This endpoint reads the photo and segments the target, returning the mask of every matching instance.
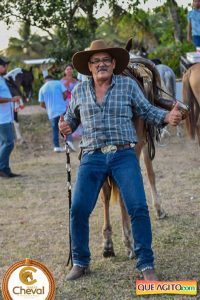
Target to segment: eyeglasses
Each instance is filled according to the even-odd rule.
[[[90,63],[96,66],[100,64],[101,62],[108,66],[111,65],[113,59],[108,57],[107,58],[97,59],[96,59],[92,61],[90,61]]]

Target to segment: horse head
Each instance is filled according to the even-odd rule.
[[[32,86],[34,79],[33,73],[32,70],[32,66],[29,71],[21,68],[16,68],[12,70],[8,73],[6,74],[5,78],[7,81],[10,89],[13,96],[19,95],[23,97],[26,101],[30,101],[28,100],[31,99],[33,92]],[[21,89],[20,87],[24,88],[23,89],[23,93],[22,94]]]
[[[19,73],[16,77],[16,83],[18,86],[21,85],[23,87],[24,95],[26,99],[26,101],[28,101],[32,98],[33,92],[32,83],[33,85],[34,78],[32,70],[32,68],[31,66],[30,70],[21,69],[22,71],[22,73]]]

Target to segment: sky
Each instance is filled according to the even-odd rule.
[[[11,37],[19,37],[18,33],[19,25],[20,24],[16,23],[9,28],[7,28],[6,24],[1,21],[0,22],[0,50],[7,48],[9,39]],[[141,8],[144,9],[151,9],[156,7],[157,6],[161,5],[166,1],[164,0],[149,0],[144,4],[146,5],[141,5]],[[185,7],[192,3],[192,0],[177,0],[177,2],[179,6],[183,5]],[[35,32],[39,33],[37,32],[39,31],[35,28],[33,28],[32,33]],[[102,16],[106,12],[102,10]]]

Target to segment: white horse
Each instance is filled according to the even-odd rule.
[[[163,91],[161,93],[162,97],[174,101],[176,98],[176,76],[174,72],[169,66],[162,64],[156,64],[156,68],[158,71],[160,75],[161,81],[161,87]],[[183,130],[181,125],[178,125],[177,128],[177,135],[178,137],[182,137],[183,135]],[[160,136],[165,135],[166,130],[164,129],[163,133]]]

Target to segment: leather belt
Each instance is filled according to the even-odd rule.
[[[133,148],[135,147],[135,143],[128,143],[130,144],[116,145],[109,145],[99,148],[95,149],[94,151],[100,152],[104,153],[115,152],[118,150],[122,150],[126,149]]]

